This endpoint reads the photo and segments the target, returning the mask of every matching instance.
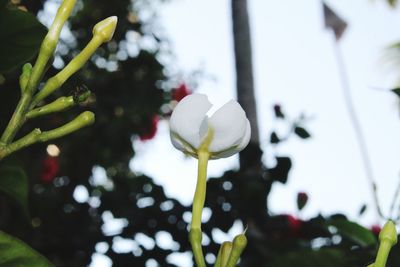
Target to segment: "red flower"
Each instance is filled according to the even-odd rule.
[[[48,156],[43,160],[42,165],[42,171],[40,175],[40,180],[43,182],[48,183],[52,182],[57,175],[59,171],[59,161],[58,157],[54,157]]]
[[[145,141],[153,139],[156,134],[158,126],[159,119],[157,115],[154,115],[151,120],[151,124],[149,124],[147,128],[143,133],[139,134],[139,137],[141,141]]]
[[[291,215],[286,215],[287,220],[289,228],[293,234],[298,234],[301,229],[303,222],[303,221]]]
[[[188,95],[192,93],[185,83],[181,83],[177,88],[172,90],[172,99],[178,102]]]
[[[371,232],[377,236],[378,236],[382,228],[378,225],[373,225],[373,227],[372,225],[370,229],[371,231]]]

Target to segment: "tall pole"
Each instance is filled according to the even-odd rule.
[[[261,152],[260,147],[259,134],[254,86],[251,39],[249,17],[247,5],[247,0],[231,0],[232,11],[233,36],[236,73],[236,85],[238,102],[240,103],[245,111],[250,122],[252,131],[249,145],[240,155],[240,166],[245,168],[257,166],[261,166]]]

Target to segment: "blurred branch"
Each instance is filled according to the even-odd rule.
[[[378,197],[377,192],[377,187],[373,173],[372,167],[372,163],[370,159],[366,141],[354,106],[354,102],[352,97],[345,65],[339,42],[336,40],[334,43],[335,53],[337,61],[340,80],[342,86],[346,109],[347,109],[349,117],[355,133],[357,142],[360,152],[362,162],[367,179],[371,187],[372,194],[375,207],[377,214],[382,218],[386,218],[383,214],[380,206]]]

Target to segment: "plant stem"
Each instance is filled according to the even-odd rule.
[[[206,187],[207,167],[208,161],[210,154],[206,151],[199,151],[198,156],[198,175],[195,193],[192,210],[192,216],[191,229],[189,235],[189,239],[191,244],[197,267],[204,267],[207,265],[205,263],[201,245],[202,238],[201,225],[201,220],[202,210],[204,206],[205,199],[206,193]]]
[[[51,103],[48,104],[44,106],[39,107],[30,111],[26,113],[26,119],[29,119],[45,115],[51,113],[53,113],[63,111],[70,108],[76,104],[72,96],[68,96],[70,97],[61,97]]]
[[[379,247],[379,249],[377,255],[376,260],[373,266],[376,267],[384,267],[386,266],[386,262],[391,248],[392,247],[391,243],[387,241],[382,241]]]
[[[37,128],[25,136],[15,142],[14,142],[0,150],[0,160],[4,158],[12,153],[30,145],[38,141],[38,138],[41,133],[40,129]]]
[[[73,59],[69,63],[66,67],[54,76],[49,79],[45,84],[41,90],[36,94],[30,106],[30,109],[33,109],[38,103],[56,90],[62,86],[64,82],[82,67],[88,60],[96,50],[102,43],[100,36],[95,35],[83,50]]]
[[[221,264],[220,262],[221,267],[226,267],[227,265],[230,254],[231,254],[233,245],[232,242],[226,241],[222,243],[221,248]]]
[[[24,93],[21,98],[3,134],[1,137],[0,142],[1,142],[7,145],[8,144],[14,139],[16,133],[19,129],[22,126],[23,122],[24,115],[29,104],[31,99],[31,95],[28,94],[30,93]]]
[[[16,141],[6,146],[0,146],[0,160],[1,160],[12,153],[17,151],[25,147],[33,144],[37,142],[44,142],[64,136],[76,131],[81,128],[89,125],[94,122],[94,113],[87,111],[82,113],[73,120],[62,126],[58,128],[48,131],[43,132],[39,129],[35,129],[30,133]]]

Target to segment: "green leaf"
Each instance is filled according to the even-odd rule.
[[[4,73],[13,70],[34,57],[39,50],[41,42],[47,31],[45,27],[39,22],[33,14],[17,9],[12,9],[4,8],[0,10],[0,73]]]
[[[322,249],[317,251],[309,250],[304,250],[293,252],[287,253],[279,256],[274,260],[267,266],[280,267],[306,266],[330,267],[347,266],[346,255],[342,251],[334,249]]]
[[[292,166],[292,162],[290,158],[288,157],[276,157],[276,163],[275,167],[268,169],[269,174],[271,179],[274,181],[278,181],[284,184],[288,181],[289,172]]]
[[[19,205],[26,216],[29,217],[28,200],[28,179],[25,173],[21,167],[14,163],[10,163],[9,160],[0,164],[0,192],[4,193],[13,200]]]
[[[55,267],[48,260],[20,240],[0,231],[0,267],[20,267],[24,266],[35,267]]]
[[[397,88],[390,90],[397,95],[399,98],[400,96],[400,88]]]
[[[357,244],[362,247],[366,247],[368,246],[375,245],[377,241],[376,238],[371,231],[367,229],[356,223],[342,219],[334,219],[327,222],[328,226],[332,226],[337,229],[338,233],[339,234],[351,240]]]
[[[308,131],[303,128],[304,127],[296,126],[294,129],[294,133],[299,136],[299,137],[303,139],[307,139],[307,138],[311,137],[311,136]]]

